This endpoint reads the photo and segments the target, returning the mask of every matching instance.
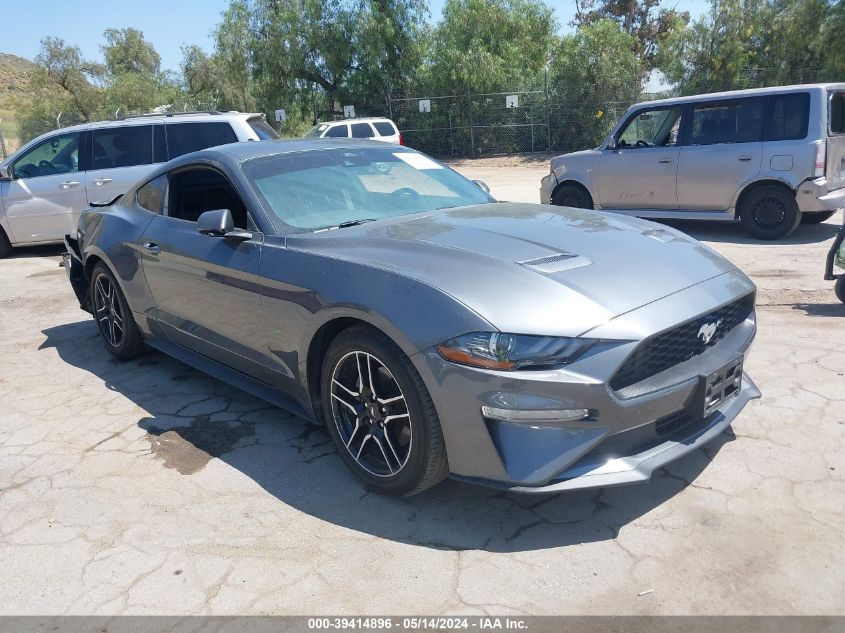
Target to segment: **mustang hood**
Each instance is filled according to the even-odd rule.
[[[523,333],[577,335],[626,312],[735,269],[730,262],[697,241],[673,229],[642,220],[598,212],[529,204],[498,203],[448,209],[320,233],[289,237],[288,246],[371,265],[428,283],[452,295],[502,330]],[[560,324],[550,333],[548,323]]]

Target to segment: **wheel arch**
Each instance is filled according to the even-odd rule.
[[[741,210],[741,206],[744,201],[745,197],[755,190],[763,186],[777,186],[781,188],[786,192],[795,197],[795,189],[786,181],[771,177],[759,179],[746,183],[739,188],[734,200],[732,207],[734,211],[735,220],[739,218]]]
[[[552,190],[550,202],[552,203],[558,191],[564,186],[574,186],[582,190],[589,198],[591,202],[595,205],[595,197],[587,186],[583,183],[570,175],[566,175],[564,179],[559,181]]]
[[[321,378],[323,366],[323,361],[331,343],[343,332],[355,326],[364,326],[372,329],[383,335],[409,357],[417,351],[409,340],[396,340],[404,338],[391,327],[376,323],[375,320],[360,314],[346,314],[344,315],[333,315],[322,323],[311,336],[305,358],[305,369],[304,374],[308,395],[315,419],[319,423],[324,423],[321,401]]]

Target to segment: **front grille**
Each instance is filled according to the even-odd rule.
[[[686,322],[672,329],[644,340],[625,361],[610,381],[611,389],[621,390],[669,369],[702,353],[715,345],[752,313],[754,306],[754,298],[753,293],[706,314]],[[704,342],[702,328],[717,323],[708,343]]]

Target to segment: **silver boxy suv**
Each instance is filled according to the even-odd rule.
[[[791,233],[799,223],[823,222],[845,203],[845,83],[804,85],[727,92],[647,102],[631,106],[599,148],[571,153],[552,158],[549,174],[541,181],[541,202],[567,206],[591,208],[647,218],[671,218],[739,220],[748,233],[759,239],[779,239]]]
[[[32,140],[0,164],[0,258],[9,254],[12,247],[61,242],[66,233],[74,234],[80,213],[94,203],[111,201],[152,171],[157,164],[187,153],[231,142],[279,138],[262,114],[231,112],[202,112],[137,116],[119,120],[84,124],[55,131]]]

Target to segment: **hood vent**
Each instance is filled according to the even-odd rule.
[[[577,257],[578,256],[570,253],[560,253],[560,254],[538,258],[519,262],[521,265],[530,267],[556,263]]]
[[[554,273],[587,265],[591,262],[587,258],[571,253],[566,252],[523,261],[517,263],[527,268],[542,273]]]

